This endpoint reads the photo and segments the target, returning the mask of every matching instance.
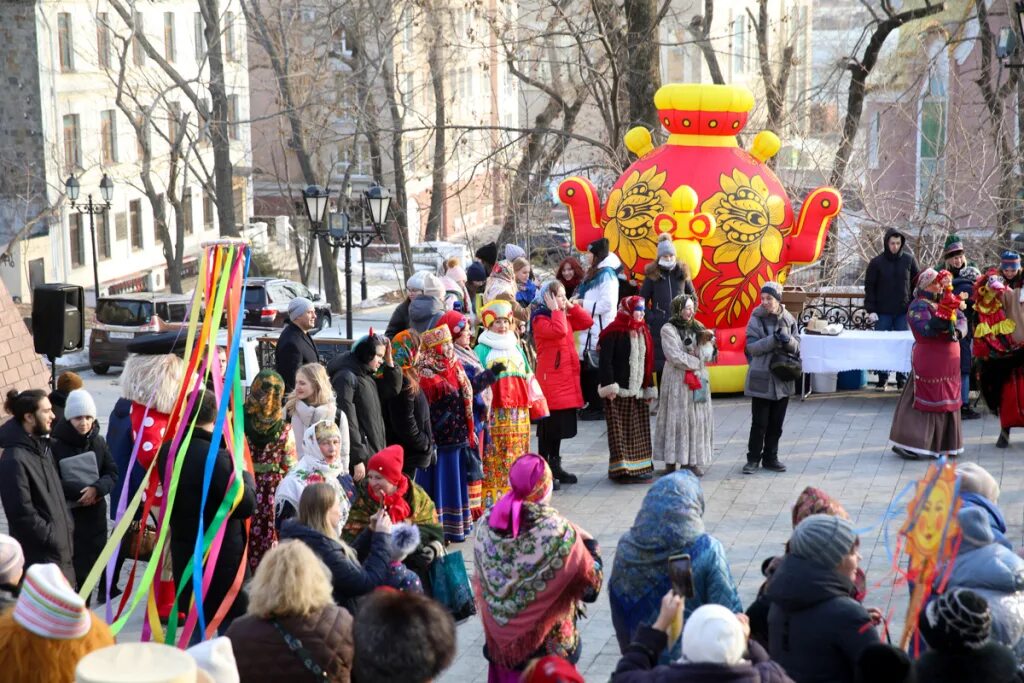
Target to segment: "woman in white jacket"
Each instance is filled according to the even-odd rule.
[[[609,252],[609,241],[604,237],[591,243],[587,248],[591,255],[590,267],[576,294],[581,300],[581,306],[594,320],[589,332],[577,334],[577,344],[581,360],[581,385],[587,405],[580,418],[586,420],[604,420],[602,402],[597,393],[598,379],[596,366],[588,367],[587,352],[596,350],[601,332],[615,317],[619,299],[619,273],[622,267],[621,261],[615,254]]]

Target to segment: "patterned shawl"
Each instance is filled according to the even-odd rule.
[[[555,624],[574,608],[589,586],[588,578],[594,570],[594,560],[584,545],[580,530],[549,506],[525,501],[522,505],[523,523],[517,536],[492,528],[490,522],[495,510],[488,511],[478,528],[474,550],[475,568],[474,585],[490,659],[499,666],[512,669],[539,648]]]
[[[430,404],[453,392],[458,392],[461,396],[463,407],[463,418],[466,422],[471,446],[475,444],[475,428],[473,414],[473,388],[460,361],[456,356],[450,330],[446,325],[440,325],[424,334],[422,347],[417,363],[420,374],[420,386]]]
[[[335,462],[329,463],[324,459],[315,436],[316,423],[307,429],[303,437],[305,455],[287,473],[278,486],[275,496],[275,507],[278,513],[285,502],[289,503],[298,511],[300,498],[306,486],[316,483],[327,483],[337,490],[344,509],[347,498],[342,491],[338,477],[348,472],[348,453],[344,449]]]
[[[436,541],[443,542],[443,531],[439,522],[435,504],[429,496],[418,484],[410,480],[405,498],[411,509],[411,515],[403,521],[415,524],[419,527],[421,538],[421,546]],[[365,529],[369,527],[370,519],[381,508],[380,503],[373,500],[369,492],[368,482],[365,478],[356,484],[357,491],[356,498],[344,528],[343,539],[350,543]]]
[[[850,520],[848,513],[839,502],[820,489],[808,485],[801,493],[792,509],[792,524],[794,529],[805,518],[815,514],[826,514]]]
[[[705,326],[696,320],[697,301],[695,295],[683,293],[675,297],[671,302],[672,314],[668,321],[672,324],[680,331],[681,336],[688,334],[695,336],[704,330]],[[689,320],[685,320],[682,315],[687,303],[693,301],[694,314]]]
[[[276,441],[285,427],[286,419],[283,403],[285,388],[283,377],[272,369],[264,369],[259,372],[252,382],[250,393],[244,404],[244,433],[254,448],[261,448]]]

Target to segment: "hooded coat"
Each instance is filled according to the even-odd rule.
[[[695,295],[695,290],[686,265],[678,262],[672,269],[666,269],[655,261],[647,264],[644,271],[645,278],[638,294],[646,301],[646,312],[645,319],[654,342],[655,370],[660,374],[664,367],[665,355],[662,349],[661,330],[672,314],[672,300],[681,293]]]
[[[366,361],[362,361],[357,354],[357,346],[353,350],[336,357],[326,366],[336,395],[339,409],[346,415],[350,437],[350,458],[351,466],[368,463],[369,458],[387,446],[386,428],[383,416],[382,403],[397,395],[401,388],[403,375],[398,367],[381,365],[381,378],[375,379]]]
[[[746,329],[746,353],[749,363],[749,369],[746,376],[744,392],[746,396],[772,400],[778,400],[793,395],[796,391],[796,384],[792,380],[784,381],[771,372],[771,359],[776,351],[799,352],[799,339],[796,320],[784,307],[780,307],[779,314],[770,314],[762,304],[754,309]],[[775,338],[775,331],[781,327],[789,332],[790,340],[783,348]]]
[[[800,683],[853,683],[855,664],[864,648],[880,641],[865,608],[852,597],[853,583],[834,570],[790,553],[783,559],[767,588],[766,594],[771,604],[768,617],[770,653],[773,660],[779,663],[794,680]]]
[[[439,318],[445,311],[444,303],[439,299],[426,293],[412,300],[409,305],[409,322],[408,327],[422,334],[424,332],[436,326]]]
[[[0,427],[0,497],[11,535],[22,545],[25,569],[35,564],[55,563],[73,586],[77,584],[73,565],[73,520],[66,504],[58,471],[50,450],[49,439],[29,435],[18,420],[10,419]]]
[[[866,312],[884,315],[904,315],[914,295],[915,282],[919,272],[919,267],[913,255],[906,250],[906,236],[895,228],[889,228],[885,233],[883,240],[882,251],[869,262],[865,278],[865,296],[864,301]],[[890,252],[887,245],[890,237],[900,237],[902,243],[896,255]]]
[[[405,330],[409,329],[410,325],[409,312],[411,304],[411,299],[407,296],[403,301],[396,306],[389,321],[384,334],[389,339],[393,339],[396,335]]]
[[[614,320],[619,302],[619,280],[618,275],[623,265],[615,254],[611,253],[599,262],[597,271],[593,276],[582,283],[577,290],[577,297],[581,297],[581,306],[594,319],[589,331],[589,350],[597,349],[601,331]],[[581,332],[577,337],[577,346],[581,359],[587,346],[588,336],[587,332]]]

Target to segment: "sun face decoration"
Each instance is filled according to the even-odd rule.
[[[655,165],[641,173],[635,170],[621,186],[610,193],[606,208],[607,219],[604,228],[604,235],[609,241],[610,251],[617,253],[624,265],[632,271],[640,259],[655,259],[657,249],[657,237],[653,228],[655,217],[669,206],[670,195],[662,188],[667,176],[666,172],[659,172]]]
[[[959,531],[956,515],[961,504],[956,495],[956,475],[954,466],[946,464],[940,470],[933,464],[924,478],[918,482],[915,495],[908,506],[908,517],[900,533],[907,537],[907,553],[911,560],[911,570],[928,565],[934,565],[940,556],[949,556],[952,551],[952,544]]]
[[[710,238],[704,240],[703,244],[713,249],[712,261],[716,264],[736,262],[742,274],[747,275],[756,269],[763,259],[777,264],[781,257],[784,234],[782,226],[786,215],[785,201],[782,197],[771,194],[762,178],[756,175],[750,178],[739,169],[734,169],[731,176],[724,174],[720,176],[721,191],[713,195],[704,202],[701,210],[714,215],[718,229]]]

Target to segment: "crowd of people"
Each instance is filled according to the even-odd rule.
[[[699,305],[690,276],[667,239],[660,241],[641,288],[631,288],[607,239],[598,239],[582,261],[566,257],[550,279],[537,281],[521,247],[485,245],[467,268],[452,259],[437,273],[415,272],[383,335],[372,331],[325,365],[315,342],[316,314],[311,300],[293,299],[273,364],[254,377],[240,417],[253,471],[240,470],[220,431],[214,382],[197,382],[186,412],[191,429],[186,447],[176,447],[167,431],[178,389],[187,383],[179,334],[134,342],[105,438],[94,400],[74,373],[63,373],[51,395],[39,390],[9,392],[5,406],[12,419],[0,427],[0,493],[11,536],[0,535],[0,671],[22,671],[15,680],[108,680],[129,654],[187,672],[178,680],[263,681],[309,678],[334,681],[431,681],[454,659],[454,606],[437,602],[450,543],[473,542],[475,608],[483,625],[489,682],[584,680],[575,669],[583,647],[578,622],[605,590],[621,658],[612,681],[1017,681],[1024,659],[1024,563],[1009,546],[995,479],[972,462],[958,465],[962,546],[935,596],[921,611],[917,658],[883,643],[883,612],[864,603],[867,593],[856,530],[842,505],[817,488],[807,488],[793,506],[793,531],[782,555],[764,561],[765,584],[744,612],[724,545],[705,530],[701,478],[712,464],[714,429],[708,367],[718,357],[713,333],[698,321]],[[869,265],[864,306],[877,329],[912,329],[917,340],[911,375],[896,375],[902,394],[890,437],[903,457],[961,453],[960,419],[970,419],[971,362],[963,366],[964,349],[988,367],[985,399],[1024,383],[1005,363],[1022,345],[1010,324],[1019,310],[1020,262],[1011,251],[985,276],[967,263],[959,238],[947,240],[945,268],[919,270],[900,233],[889,231],[884,252]],[[147,512],[175,496],[168,518],[170,539],[153,592],[160,617],[180,621],[190,609],[197,530],[223,526],[203,584],[202,613],[209,632],[194,632],[187,654],[157,645],[114,644],[109,628],[77,594],[107,544],[107,526],[141,488]],[[785,471],[778,447],[795,380],[775,371],[778,354],[799,354],[797,319],[783,306],[781,284],[765,282],[746,330],[751,421],[744,474]],[[579,480],[562,459],[562,442],[577,436],[578,418],[606,420],[609,478],[618,484],[651,483],[632,527],[621,538],[609,568],[593,535],[557,511],[552,493]],[[118,596],[121,565],[133,556],[122,550],[98,588],[101,603]],[[669,569],[685,556],[687,586]],[[224,372],[227,358],[217,357],[210,371]],[[149,522],[140,510],[136,534]]]

